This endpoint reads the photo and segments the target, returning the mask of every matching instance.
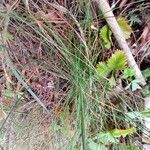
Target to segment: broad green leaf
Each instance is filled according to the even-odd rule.
[[[105,26],[103,26],[100,30],[100,36],[102,40],[102,44],[103,44],[105,48],[110,49],[112,44],[112,39],[111,38],[112,32],[106,24]]]
[[[121,129],[115,129],[111,131],[112,136],[117,137],[122,137],[120,136],[126,137],[128,135],[132,134],[136,132],[136,130],[133,126],[132,128],[124,129],[125,130]]]
[[[119,142],[118,139],[117,139],[112,135],[110,131],[106,131],[108,132],[100,132],[97,136],[97,140],[104,144],[104,145],[108,145],[112,143],[118,143]]]
[[[99,62],[96,68],[96,70],[99,76],[103,77],[107,77],[109,75],[110,71],[110,70],[105,62]]]
[[[140,82],[141,81],[134,79],[136,80],[131,81],[131,87],[132,91],[136,91],[138,89],[142,89],[139,84]]]
[[[106,146],[103,144],[98,144],[92,141],[88,144],[88,150],[108,150]]]
[[[119,70],[124,70],[126,68],[127,58],[123,51],[117,51],[108,59],[107,64],[110,69],[114,71]]]
[[[134,70],[130,68],[126,68],[123,73],[123,76],[121,76],[125,79],[130,78],[128,77],[133,77],[135,75]]]
[[[146,78],[150,77],[150,68],[148,68],[144,70],[143,69],[142,73],[145,78]]]
[[[132,30],[130,26],[129,24],[128,26],[128,21],[123,17],[119,17],[117,20],[119,25],[123,32],[125,39],[129,39],[132,32]]]

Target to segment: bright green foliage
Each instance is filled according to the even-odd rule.
[[[112,32],[110,28],[109,29],[108,25],[103,26],[100,30],[100,37],[102,41],[102,44],[106,49],[110,49],[113,44],[112,39]],[[128,23],[125,19],[124,17],[119,17],[117,20],[119,25],[123,32],[125,39],[129,39],[132,32],[132,30],[130,26],[129,24],[128,26]]]
[[[135,75],[134,70],[130,68],[126,68],[123,73],[123,78],[125,79],[133,77]]]
[[[111,131],[111,135],[115,137],[119,137],[118,138],[122,136],[122,137],[126,137],[128,135],[132,134],[136,132],[136,130],[133,126],[132,128],[124,129],[126,130],[119,129],[115,129]]]
[[[119,142],[118,138],[123,137],[127,137],[125,136],[130,135],[136,132],[136,130],[133,126],[132,128],[124,129],[125,130],[121,129],[115,129],[110,131],[104,132],[102,132],[98,134],[98,138],[96,139],[100,140],[100,142],[106,145],[110,144],[111,143],[115,143]]]
[[[105,26],[103,26],[100,30],[100,36],[102,40],[102,43],[105,48],[110,49],[112,44],[112,39],[111,38],[112,32],[106,24]]]
[[[126,130],[119,129],[115,129],[110,131],[102,132],[100,132],[94,139],[99,143],[97,143],[90,139],[89,142],[88,146],[88,150],[108,150],[107,146],[111,145],[109,144],[114,144],[114,146],[115,146],[117,150],[138,150],[137,147],[133,146],[128,146],[121,144],[119,144],[119,138],[122,137],[127,137],[125,136],[130,135],[136,132],[136,130],[133,126],[132,128],[124,129]]]
[[[126,68],[127,59],[123,51],[117,51],[108,59],[107,63],[103,62],[99,62],[96,69],[98,76],[105,77],[105,78],[109,76],[108,75],[112,72],[112,76],[111,75],[112,80],[112,81],[109,81],[111,82],[113,81],[113,84],[114,82],[114,78],[112,78],[113,74],[114,76],[113,72],[114,73],[116,72],[114,71],[123,70]]]
[[[117,20],[119,25],[123,32],[125,39],[129,39],[132,32],[132,30],[130,26],[131,25],[128,25],[127,19],[126,21],[124,17],[119,17]]]
[[[109,58],[107,62],[108,66],[112,71],[123,70],[126,68],[127,58],[123,51],[118,51],[116,52]]]
[[[97,73],[103,77],[107,77],[109,74],[111,70],[110,70],[105,62],[99,62],[97,66]]]

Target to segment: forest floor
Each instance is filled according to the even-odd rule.
[[[146,81],[146,85],[142,86],[136,78],[134,70],[128,64],[127,57],[119,46],[111,30],[107,24],[103,14],[99,9],[96,2],[92,0],[3,0],[0,3],[0,149],[9,150],[139,150],[141,149],[150,150],[150,132],[144,122],[145,117],[149,122],[150,112],[150,100],[145,101],[145,97],[150,97],[150,2],[146,0],[107,0],[110,5],[135,60]]]

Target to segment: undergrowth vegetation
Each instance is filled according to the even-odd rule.
[[[1,123],[0,142],[1,149],[26,150],[67,150],[140,150],[143,144],[139,142],[144,139],[145,143],[150,141],[147,135],[147,129],[144,125],[142,119],[149,116],[150,112],[144,108],[143,96],[150,95],[149,84],[143,88],[135,77],[134,70],[127,65],[127,57],[117,44],[99,9],[94,1],[82,0],[59,1],[37,0],[10,0],[0,2],[0,66],[0,87],[1,93],[0,100],[1,104],[0,109],[0,119]],[[113,10],[118,18],[118,22],[131,47],[135,42],[140,47],[144,45],[138,42],[140,31],[134,34],[135,24],[139,25],[143,21],[138,19],[137,12],[142,10],[148,6],[147,1],[134,1],[134,3],[126,4],[122,10],[118,9],[118,3]],[[150,78],[149,60],[150,57],[147,48],[142,54],[139,49],[137,53],[133,54],[141,67],[147,83]],[[134,10],[134,5],[138,9],[129,14],[128,11]],[[146,131],[144,138],[141,132]],[[112,6],[112,1],[109,2]]]

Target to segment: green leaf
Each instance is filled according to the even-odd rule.
[[[146,78],[150,77],[150,68],[148,68],[144,70],[143,69],[142,73],[145,78]]]
[[[102,44],[103,44],[105,48],[110,49],[112,44],[112,39],[111,38],[112,32],[106,24],[105,26],[103,26],[100,30],[100,36],[102,40]]]
[[[143,116],[141,117],[150,117],[150,109],[146,109],[148,110],[145,110],[139,113]]]
[[[145,85],[147,86],[143,87],[143,91],[142,92],[144,96],[145,97],[146,97],[150,96],[150,85]]]
[[[123,76],[121,76],[125,79],[130,78],[128,77],[133,77],[135,75],[134,70],[130,68],[126,68],[123,73]]]
[[[104,144],[104,145],[108,145],[112,143],[116,143],[119,142],[118,139],[117,139],[112,135],[110,131],[106,131],[108,132],[100,132],[97,136],[97,140]]]
[[[109,74],[111,70],[110,70],[105,62],[99,62],[96,68],[96,70],[99,76],[104,77],[106,78]]]
[[[148,109],[140,112],[137,111],[129,112],[126,114],[130,119],[144,118],[147,117],[145,118],[150,117],[150,109]]]
[[[108,59],[107,64],[110,69],[114,71],[120,70],[124,70],[126,68],[127,58],[124,52],[122,51],[117,51]]]
[[[126,137],[128,135],[132,134],[136,132],[136,128],[132,127],[133,128],[124,129],[126,130],[120,129],[115,129],[111,131],[112,136],[117,137],[122,137],[120,136]]]
[[[24,93],[22,92],[15,93],[14,91],[7,89],[6,89],[2,92],[2,96],[3,96],[10,99],[14,98],[16,95],[18,99],[22,99],[21,98],[23,99],[23,97],[22,97]]]
[[[132,80],[131,83],[131,87],[132,91],[136,91],[138,89],[142,89],[139,85],[140,81],[135,79],[136,80]]]
[[[119,145],[115,145],[115,150],[140,150],[138,147],[133,145],[129,146],[128,146],[124,144],[117,144]]]
[[[123,17],[119,17],[117,20],[119,25],[123,32],[125,39],[129,39],[132,32],[132,30],[130,26],[129,24],[128,26],[128,21]]]
[[[103,144],[98,144],[92,141],[90,141],[90,143],[88,145],[88,150],[108,150],[106,146]]]
[[[101,132],[97,135],[96,140],[97,140],[104,144],[104,145],[108,145],[114,143],[112,144],[117,144],[119,142],[118,138],[122,137],[126,137],[128,135],[132,134],[136,132],[136,130],[133,126],[132,128],[124,129],[125,130],[121,129],[116,129],[104,132]]]
[[[14,98],[15,94],[12,90],[5,89],[2,93],[3,96],[7,98]]]

